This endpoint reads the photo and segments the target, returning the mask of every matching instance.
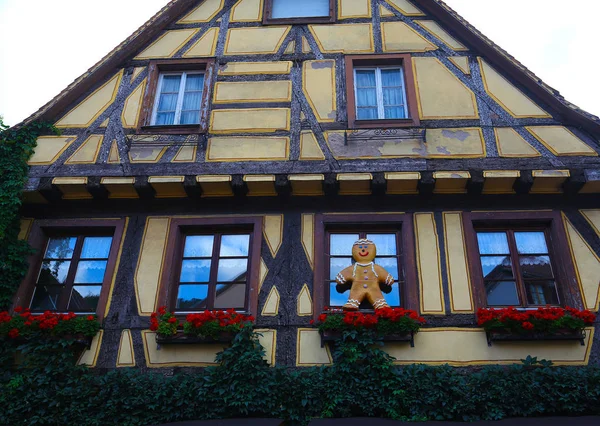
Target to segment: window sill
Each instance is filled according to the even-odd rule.
[[[419,123],[414,120],[409,118],[410,119],[389,120],[391,119],[363,120],[358,120],[354,121],[350,127],[352,129],[372,129],[395,128],[401,128],[418,127]]]
[[[143,126],[138,129],[137,134],[174,134],[178,135],[187,134],[199,134],[204,133],[200,125],[162,125],[158,126]]]
[[[204,344],[215,343],[231,343],[234,339],[236,334],[232,333],[224,332],[220,333],[218,337],[215,338],[211,337],[207,337],[187,335],[180,331],[176,335],[170,336],[166,336],[156,335],[156,342],[158,345],[165,344],[199,344],[206,343]]]
[[[586,334],[585,330],[579,330],[563,329],[550,333],[517,333],[509,331],[499,330],[501,331],[490,331],[486,332],[488,346],[492,347],[492,342],[497,341],[495,342],[532,341],[579,341],[583,347],[585,343]]]
[[[401,334],[390,334],[382,336],[381,339],[384,342],[405,342],[410,343],[410,347],[414,347],[414,331],[409,333]],[[342,340],[343,333],[342,331],[332,330],[319,331],[321,338],[321,347],[324,347],[327,342],[334,342]]]

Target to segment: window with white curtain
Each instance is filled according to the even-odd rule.
[[[161,126],[166,125],[195,125],[200,123],[200,113],[204,82],[204,72],[170,72],[160,74],[158,83],[157,92],[151,123],[151,125]]]
[[[356,120],[396,119],[404,119],[408,118],[408,112],[406,98],[405,81],[402,67],[356,67],[354,71],[356,110]]]
[[[272,0],[271,19],[299,18],[306,17],[330,17],[330,0]]]

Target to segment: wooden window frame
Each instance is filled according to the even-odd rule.
[[[328,231],[336,228],[354,226],[359,233],[358,229],[378,228],[385,230],[393,230],[400,233],[403,253],[403,263],[400,268],[404,271],[405,286],[401,290],[401,303],[403,308],[418,311],[419,307],[418,294],[413,217],[411,214],[387,214],[383,215],[365,214],[317,214],[315,218],[315,250],[313,291],[314,297],[314,319],[316,320],[326,306],[325,299],[328,292],[325,286],[325,278],[328,273],[326,269],[328,265],[325,255]]]
[[[263,25],[270,25],[289,24],[293,25],[298,24],[311,24],[336,23],[336,0],[329,0],[329,16],[325,17],[308,17],[286,18],[271,18],[273,6],[273,0],[264,0],[263,15]]]
[[[541,211],[537,212],[463,212],[463,223],[473,294],[476,309],[488,307],[487,298],[477,239],[477,229],[484,229],[513,230],[517,229],[546,230],[548,250],[552,265],[554,269],[556,285],[560,306],[570,306],[582,309],[583,303],[575,269],[570,252],[568,238],[566,234],[561,213],[556,211]],[[525,303],[515,308],[522,309],[537,307],[533,305],[529,307]],[[521,289],[518,294],[521,298]],[[515,276],[516,280],[521,278]],[[522,302],[527,302],[525,298]]]
[[[212,230],[216,233],[224,233],[230,230],[234,232],[244,229],[251,235],[250,241],[247,284],[246,309],[237,311],[256,316],[258,307],[258,291],[260,275],[263,217],[253,216],[251,217],[219,218],[175,218],[171,220],[166,247],[165,267],[161,276],[157,307],[166,306],[171,312],[175,312],[177,293],[182,262],[185,237],[195,232],[208,233]],[[185,317],[186,313],[177,313],[177,317]]]
[[[411,58],[411,54],[385,54],[383,55],[349,55],[345,57],[346,83],[347,106],[348,118],[348,127],[351,129],[420,127],[420,123],[415,82]],[[385,67],[390,66],[401,67],[404,77],[404,88],[406,96],[406,109],[408,112],[408,118],[402,119],[386,119],[364,120],[357,120],[356,115],[355,74],[355,69],[359,67]]]
[[[99,300],[95,313],[100,321],[104,320],[106,306],[109,299],[121,248],[125,223],[125,219],[102,219],[98,220],[78,219],[65,219],[63,220],[36,220],[33,224],[28,241],[35,253],[29,257],[29,269],[17,292],[13,301],[13,307],[21,306],[28,307],[31,302],[36,285],[37,277],[40,270],[49,238],[53,236],[64,235],[92,236],[97,235],[112,236],[112,241]]]
[[[215,60],[211,58],[205,59],[188,59],[154,60],[150,61],[148,68],[148,82],[143,101],[140,116],[136,130],[138,134],[199,134],[208,132],[208,126],[211,94],[215,75]],[[200,117],[199,124],[195,125],[151,125],[156,102],[159,79],[161,73],[176,72],[184,72],[186,71],[196,71],[204,73],[204,87],[200,109]]]

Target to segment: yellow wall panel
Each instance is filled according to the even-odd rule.
[[[594,328],[587,329],[584,347],[579,342],[537,341],[508,342],[496,343],[492,346],[488,346],[484,329],[446,328],[427,328],[421,330],[415,337],[415,347],[413,348],[406,344],[388,343],[383,348],[387,353],[396,358],[396,364],[407,364],[420,363],[437,365],[448,364],[455,366],[481,365],[488,364],[518,364],[529,355],[542,359],[552,360],[555,365],[588,365],[594,334]]]
[[[263,0],[240,0],[232,9],[231,17],[230,22],[253,22],[262,21]]]
[[[37,138],[37,144],[33,154],[28,161],[28,165],[46,165],[54,163],[60,156],[76,139],[76,137],[66,136],[67,137],[51,136],[45,136]]]
[[[594,229],[599,236],[600,236],[600,210],[579,210],[582,214]]]
[[[100,330],[93,339],[91,344],[90,349],[86,349],[82,354],[78,361],[78,365],[85,365],[91,368],[95,367],[97,362],[100,349],[102,342],[103,334],[104,330]]]
[[[420,10],[414,6],[414,4],[407,0],[387,0],[388,3],[397,10],[406,16],[422,16],[425,14]]]
[[[482,132],[480,128],[458,128],[454,129],[427,129],[426,134],[427,155],[431,158],[482,158],[486,157],[485,143]]]
[[[285,137],[219,137],[219,138],[209,138],[206,161],[283,161],[289,159],[289,138]]]
[[[532,135],[556,156],[599,156],[596,152],[568,129],[562,126],[532,126],[526,128]]]
[[[107,163],[112,164],[119,164],[120,162],[120,157],[116,140],[112,140],[111,147],[109,152],[109,156],[107,162]]]
[[[219,75],[246,75],[267,74],[265,75],[274,74],[289,74],[290,72],[292,63],[289,61],[280,61],[278,62],[231,62],[223,66],[219,71]]]
[[[552,117],[536,104],[482,59],[478,58],[485,88],[488,94],[495,100],[515,118],[547,118]]]
[[[176,23],[181,24],[185,24],[207,22],[213,19],[222,8],[224,4],[224,0],[203,0],[200,5]]]
[[[379,5],[379,11],[380,17],[390,17],[395,16],[393,12],[386,8],[381,5]]]
[[[167,146],[151,146],[143,143],[135,144],[137,143],[132,143],[129,153],[130,163],[157,163],[162,157],[167,150]],[[150,136],[149,139],[153,139]]]
[[[306,255],[312,269],[314,266],[314,214],[302,214],[302,222],[301,226],[302,240],[302,244]]]
[[[338,19],[363,18],[371,18],[371,0],[339,0],[338,7]]]
[[[261,314],[263,316],[277,316],[279,313],[280,295],[275,285],[271,290],[268,296],[262,311]]]
[[[521,158],[538,157],[542,155],[531,145],[513,128],[494,128],[496,140],[496,143],[500,157],[505,157],[512,158],[510,157]]]
[[[271,26],[273,27],[249,28],[235,28],[229,29],[226,41],[224,55],[230,55],[263,54],[273,54],[277,52],[281,46],[291,27],[287,26]]]
[[[260,277],[259,284],[259,294],[261,290],[269,271],[263,259],[261,258],[259,274],[259,279]]]
[[[300,141],[300,160],[325,160],[325,157],[319,145],[313,132],[309,130],[305,130],[301,132]]]
[[[447,119],[451,118],[464,119],[475,119],[479,118],[476,99],[474,93],[453,74],[447,68],[439,59],[427,57],[417,57],[412,59],[415,72],[419,111],[421,119]]]
[[[322,53],[370,53],[374,52],[372,29],[372,25],[367,23],[358,23],[356,24],[316,25],[310,25],[308,26]]]
[[[126,100],[124,106],[121,117],[123,127],[128,128],[133,128],[137,127],[139,116],[147,82],[146,78],[129,96]]]
[[[20,230],[18,235],[18,239],[21,240],[26,240],[28,239],[31,227],[34,221],[34,219],[22,218],[20,221]]]
[[[421,313],[434,315],[445,314],[445,309],[443,292],[440,260],[439,241],[437,232],[435,219],[433,213],[419,213],[414,215],[418,271],[419,271],[419,280]]]
[[[95,91],[58,121],[55,125],[60,128],[71,127],[89,127],[105,110],[111,103],[115,100],[123,74],[123,69],[106,83]]]
[[[290,109],[284,108],[267,108],[261,109],[258,108],[254,109],[230,109],[212,110],[211,115],[210,132],[216,134],[239,133],[264,133],[273,132],[290,129]]]
[[[297,298],[297,316],[312,316],[313,312],[313,306],[310,291],[307,284],[304,284]]]
[[[435,21],[423,20],[417,20],[416,23],[438,38],[445,44],[449,47],[456,51],[468,50],[465,46],[453,37],[446,31]]]
[[[131,333],[131,330],[127,329],[122,331],[118,353],[116,367],[133,367],[136,365],[135,360],[134,350]]]
[[[317,118],[321,122],[334,122],[336,117],[336,77],[335,79],[336,68],[334,60],[317,60],[313,61],[305,61],[303,64],[303,90]]]
[[[148,217],[146,223],[143,239],[134,280],[139,314],[143,316],[149,316],[156,308],[156,302],[160,279],[161,278],[168,231],[170,224],[170,219],[165,217]]]
[[[395,22],[385,22],[381,23],[383,48],[384,52],[420,52],[436,50],[439,48],[431,43],[417,32],[405,23],[393,21]]]
[[[297,334],[296,366],[302,367],[306,367],[322,365],[328,365],[333,362],[331,354],[328,346],[321,347],[320,333],[315,328],[299,328]]]
[[[218,104],[233,103],[256,102],[291,102],[292,86],[291,81],[260,81],[258,82],[216,82],[214,90],[214,96],[213,103]]]
[[[144,71],[146,67],[135,67],[133,70],[130,80],[130,83],[134,83],[132,82]]]
[[[214,56],[218,38],[219,28],[214,27],[209,29],[208,29],[204,35],[188,50],[182,55],[184,58],[199,57],[203,57]]]
[[[470,313],[474,312],[470,276],[463,229],[462,216],[461,212],[443,212],[444,221],[445,243],[445,247],[449,284],[451,308],[453,313]]]
[[[465,56],[455,56],[453,57],[448,57],[448,59],[462,71],[469,76],[471,73],[469,61],[469,58]]]
[[[172,56],[186,44],[198,31],[197,29],[183,29],[179,30],[173,30],[167,31],[158,39],[144,50],[136,57],[134,59],[138,60],[156,58],[168,58]]]
[[[183,145],[179,150],[171,162],[176,163],[194,162],[196,158],[197,149],[197,145],[192,146],[188,145]]]
[[[284,215],[265,215],[263,222],[263,233],[273,258],[277,256],[278,251],[281,246],[283,239],[283,231]]]
[[[64,164],[93,164],[96,162],[97,158],[104,136],[102,135],[92,135],[88,137],[88,138],[75,152]]]

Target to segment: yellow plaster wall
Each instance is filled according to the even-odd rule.
[[[371,10],[371,0],[339,0],[338,5],[338,19],[343,20],[343,19],[360,18],[371,18],[372,15]]]
[[[600,210],[579,210],[582,214],[594,229],[599,236],[600,236]]]
[[[386,8],[381,5],[379,5],[379,11],[380,17],[390,17],[395,16],[393,12]]]
[[[310,291],[307,284],[305,283],[302,288],[297,298],[297,316],[313,316],[313,306]]]
[[[333,361],[329,348],[327,345],[322,349],[321,344],[320,335],[317,329],[311,328],[300,328],[297,332],[296,366],[302,367],[306,367],[324,365],[330,365]]]
[[[261,290],[269,271],[263,259],[261,258],[259,273],[259,294]]]
[[[445,44],[449,47],[456,51],[461,51],[468,50],[463,44],[453,37],[436,22],[428,20],[417,20],[416,23],[425,29],[439,39]]]
[[[123,74],[123,70],[121,70],[106,83],[99,88],[71,110],[54,125],[59,128],[72,127],[89,127],[104,111],[111,103],[115,100]]]
[[[255,102],[291,102],[292,85],[291,81],[260,81],[258,82],[216,82],[214,90],[214,96],[213,103],[219,104],[232,103]]]
[[[60,156],[76,139],[76,137],[68,136],[45,136],[37,138],[37,145],[34,150],[33,154],[28,161],[28,165],[48,165],[54,163]]]
[[[100,330],[93,339],[91,344],[90,349],[86,349],[82,354],[78,361],[78,365],[85,365],[91,368],[97,367],[96,365],[102,342],[103,334],[104,330]]]
[[[31,227],[35,219],[23,218],[20,221],[20,230],[18,235],[18,239],[21,240],[26,240],[28,239]]]
[[[209,138],[206,159],[208,161],[283,161],[289,159],[289,138],[285,137],[219,137],[219,138]]]
[[[131,145],[130,150],[128,154],[131,163],[157,163],[162,157],[167,150],[167,146],[160,146],[144,144],[144,140],[138,140],[139,143],[133,142]],[[153,137],[151,136],[145,139],[149,141],[153,141]]]
[[[273,54],[277,52],[281,46],[291,27],[289,26],[271,26],[269,27],[245,28],[233,28],[228,30],[225,46],[224,55],[230,55],[263,54]]]
[[[218,38],[219,28],[214,27],[207,30],[205,34],[188,50],[182,55],[185,58],[214,56]]]
[[[381,25],[383,48],[383,52],[421,52],[437,50],[438,48],[405,23],[395,21],[393,22],[382,22]]]
[[[181,147],[171,162],[176,163],[194,162],[196,158],[197,149],[197,145],[192,146],[186,145]]]
[[[279,314],[280,296],[279,292],[275,286],[273,286],[268,296],[262,311],[261,314],[263,316],[276,316]]]
[[[119,164],[120,162],[120,157],[116,140],[112,140],[111,147],[109,152],[109,156],[107,162],[107,163],[112,164]]]
[[[448,57],[448,59],[462,71],[469,76],[471,73],[469,61],[469,58],[464,56],[455,56],[453,57]]]
[[[500,157],[515,158],[520,158],[539,157],[542,155],[532,146],[513,128],[494,128],[495,133],[496,143]]]
[[[283,239],[283,233],[284,215],[265,215],[263,222],[263,233],[273,258],[277,256],[278,251],[281,246]]]
[[[147,81],[145,78],[140,85],[132,92],[126,100],[124,106],[121,117],[123,127],[128,128],[135,128],[137,125],[141,109],[142,101],[145,91]]]
[[[64,164],[95,164],[104,136],[102,135],[90,135],[83,143],[75,152]]]
[[[372,29],[372,24],[368,23],[358,23],[356,24],[315,25],[308,26],[322,53],[370,53],[374,52]]]
[[[444,298],[443,293],[440,259],[439,242],[434,215],[433,213],[418,213],[414,215],[415,226],[416,253],[419,277],[420,301],[421,313],[435,315],[445,314]]]
[[[459,212],[443,212],[444,226],[444,233],[446,258],[450,295],[451,309],[453,313],[470,313],[474,312],[474,308],[472,296],[470,275],[462,222],[462,214]]]
[[[309,53],[313,50],[312,49],[306,38],[307,37],[302,37],[302,52],[305,53]]]
[[[199,30],[195,29],[182,29],[178,30],[173,30],[167,31],[153,43],[141,52],[138,56],[133,59],[137,60],[156,58],[167,58],[171,57],[185,45]]]
[[[482,132],[480,128],[458,128],[454,129],[427,129],[426,136],[428,157],[433,158],[482,158],[486,157],[485,143]]]
[[[262,20],[263,0],[240,0],[232,9],[230,22],[254,22]]]
[[[481,58],[478,58],[485,88],[488,94],[495,100],[515,118],[547,118],[552,117],[518,89]]]
[[[596,152],[568,129],[562,126],[532,126],[526,128],[532,135],[556,156],[599,156]]]
[[[136,365],[135,360],[134,350],[131,333],[130,329],[126,329],[122,331],[118,353],[116,367],[133,367]]]
[[[148,316],[155,311],[160,279],[161,278],[170,219],[166,217],[151,217],[147,218],[139,257],[134,279],[139,315]]]
[[[144,71],[146,67],[135,67],[133,70],[130,80],[130,83],[134,83],[132,82]]]
[[[196,23],[207,22],[213,19],[223,7],[224,3],[224,0],[203,0],[201,4],[176,23],[181,24],[187,24]]]
[[[446,328],[424,328],[415,337],[415,347],[411,348],[407,343],[386,343],[384,349],[387,353],[396,358],[396,364],[406,364],[421,363],[437,365],[448,364],[455,366],[481,365],[488,364],[518,364],[529,355],[543,359],[552,360],[555,365],[588,365],[594,334],[594,328],[586,329],[585,346],[581,346],[579,342],[562,341],[546,341],[494,342],[492,346],[488,346],[484,329]]]
[[[420,119],[444,119],[449,118],[478,119],[478,115],[476,99],[474,93],[453,74],[447,68],[439,59],[427,57],[415,57],[412,62],[415,71]]]
[[[305,130],[301,132],[300,139],[300,159],[305,161],[310,160],[325,160],[325,157],[319,145],[313,132],[309,130]]]
[[[302,243],[303,247],[311,268],[314,268],[314,214],[302,214],[301,232],[302,234]]]
[[[219,75],[250,75],[263,74],[267,75],[272,74],[289,74],[291,69],[292,63],[289,61],[280,61],[278,62],[230,62],[223,66],[219,71]]]
[[[406,16],[422,16],[425,14],[420,10],[414,6],[414,4],[407,0],[387,0],[387,3],[400,12]]]
[[[211,115],[210,132],[214,134],[243,133],[268,133],[290,129],[290,109],[286,108],[252,108],[250,109],[228,109],[212,110]]]
[[[321,122],[334,122],[336,117],[336,78],[335,80],[336,66],[334,60],[317,60],[313,61],[305,61],[303,64],[303,90],[317,118]]]

